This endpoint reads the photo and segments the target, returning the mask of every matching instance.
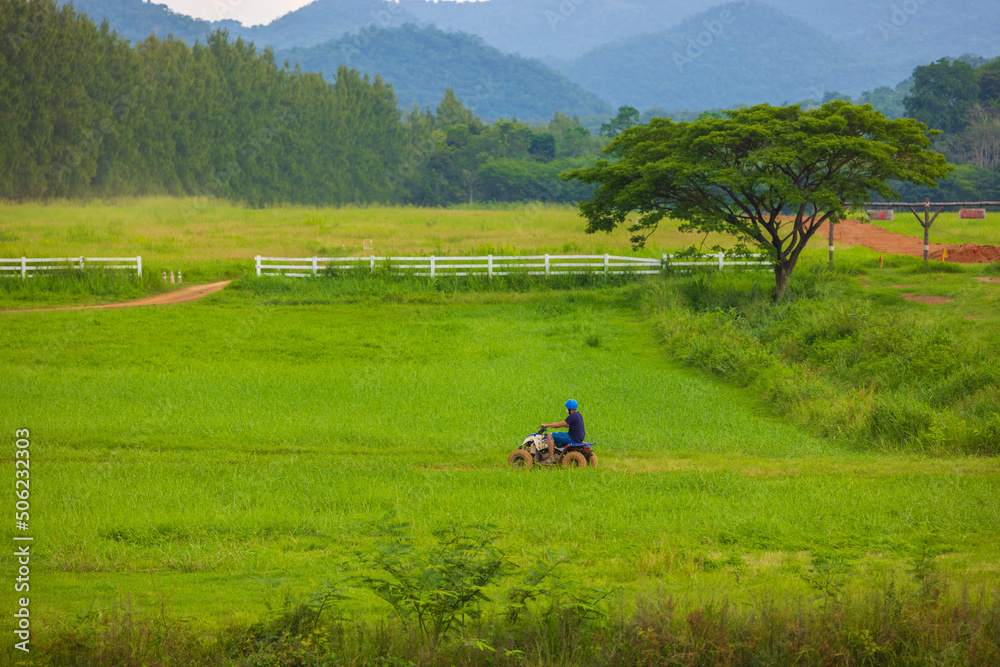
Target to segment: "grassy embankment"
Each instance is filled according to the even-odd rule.
[[[796,635],[811,652],[824,640],[861,661],[949,651],[985,665],[996,611],[995,582],[1000,471],[994,459],[964,456],[978,441],[878,431],[853,401],[939,404],[973,424],[989,424],[998,382],[988,366],[976,375],[976,355],[995,355],[996,285],[977,282],[985,267],[926,274],[915,261],[893,260],[879,272],[871,252],[843,253],[837,274],[823,272],[820,251],[802,266],[784,306],[768,306],[768,278],[675,278],[597,290],[545,289],[519,294],[361,281],[248,281],[198,304],[146,310],[3,314],[3,433],[27,426],[33,433],[34,616],[43,642],[60,628],[92,628],[90,640],[67,630],[59,640],[111,644],[116,629],[152,632],[115,640],[154,656],[229,626],[272,617],[285,596],[299,601],[358,566],[357,555],[373,552],[372,524],[390,510],[411,523],[421,545],[436,526],[489,521],[502,531],[498,543],[522,569],[501,584],[495,598],[549,549],[572,554],[557,576],[572,587],[614,588],[607,621],[587,621],[581,637],[535,618],[536,628],[470,628],[465,632],[512,654],[452,643],[440,660],[469,664],[533,662],[606,664],[683,650],[691,661],[726,644],[757,655],[790,656]],[[603,460],[601,470],[513,472],[503,468],[504,456],[538,420],[548,420],[568,394],[580,399]],[[389,607],[357,589],[338,607],[359,623],[376,623]],[[404,633],[368,631],[365,650],[421,656]],[[894,284],[912,291],[947,293],[955,301],[934,307],[904,302]],[[259,648],[261,654],[317,650],[291,640]],[[935,344],[932,367],[913,365],[925,339]],[[669,356],[727,378],[729,385],[672,364]],[[956,388],[935,403],[919,392],[950,383]],[[234,655],[218,645],[194,652]]]

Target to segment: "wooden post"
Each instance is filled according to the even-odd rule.
[[[314,278],[318,273],[318,268],[317,259],[314,255],[314,257],[312,257],[312,271]]]
[[[929,198],[925,198],[923,209],[923,219],[915,207],[911,206],[908,207],[921,224],[924,230],[924,259],[926,265],[929,259],[929,231],[936,219],[945,208],[945,206],[940,206],[933,216],[930,215],[930,203]]]
[[[609,273],[609,254],[606,253],[604,257],[604,270],[605,280],[607,280]]]
[[[430,258],[430,276],[432,279],[435,278],[435,256],[432,255]]]
[[[829,250],[829,268],[832,270],[834,267],[834,220],[831,219],[828,224],[829,224],[829,242],[828,246]]]
[[[21,258],[22,270],[22,279],[26,279],[27,264],[27,260],[25,256]]]
[[[375,257],[373,254],[370,258],[370,273],[372,274],[374,273],[375,263]]]
[[[259,278],[261,275],[261,256],[259,255],[257,256],[256,257],[256,274]]]
[[[491,280],[492,279],[493,275],[493,256],[492,254],[488,256],[488,276]]]
[[[136,257],[137,263],[137,269],[138,277],[141,278],[142,276],[142,261],[141,256],[137,256],[139,257]]]
[[[724,268],[724,252],[720,252],[718,256],[719,268],[721,272]]]
[[[550,258],[548,254],[546,254],[545,257],[545,273],[547,279],[550,275]]]

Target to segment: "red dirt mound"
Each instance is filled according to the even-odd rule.
[[[974,244],[966,244],[958,246],[947,246],[948,252],[948,256],[947,261],[959,263],[986,263],[1000,261],[1000,248],[993,246],[986,246]],[[943,254],[943,250],[934,250],[929,255],[929,259],[938,261],[942,260]]]

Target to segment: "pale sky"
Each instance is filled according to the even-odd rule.
[[[160,4],[165,4],[175,12],[210,21],[230,19],[239,21],[245,25],[267,24],[281,16],[311,3],[314,0],[152,0]]]

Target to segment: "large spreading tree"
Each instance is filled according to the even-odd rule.
[[[906,181],[931,186],[951,170],[942,155],[930,150],[927,125],[911,119],[890,120],[869,105],[856,106],[844,101],[832,101],[814,110],[762,105],[726,112],[724,118],[708,118],[688,123],[656,118],[647,125],[627,129],[604,150],[614,159],[599,161],[594,166],[564,173],[562,177],[596,185],[592,199],[580,203],[580,210],[588,221],[587,232],[608,231],[628,224],[634,246],[641,247],[664,219],[679,220],[681,231],[718,232],[734,235],[740,244],[755,247],[770,255],[775,263],[776,299],[782,295],[803,249],[822,224],[839,222],[874,196],[898,197],[886,181]]]

